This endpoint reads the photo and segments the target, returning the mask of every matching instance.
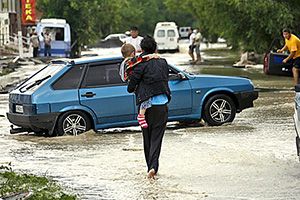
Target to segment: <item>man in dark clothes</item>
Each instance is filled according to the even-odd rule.
[[[150,99],[151,105],[146,111],[145,116],[148,126],[147,128],[142,128],[143,135],[144,151],[146,161],[148,169],[148,178],[154,178],[158,170],[159,164],[159,157],[161,149],[162,141],[164,134],[168,117],[168,109],[167,104],[171,98],[171,93],[168,84],[168,76],[169,74],[168,65],[165,59],[160,58],[156,59],[151,59],[147,61],[139,63],[134,69],[132,74],[130,76],[127,90],[131,93],[135,91],[137,105],[139,105],[143,102]],[[154,39],[147,35],[141,42],[142,53],[141,56],[155,53],[156,51],[157,45]]]

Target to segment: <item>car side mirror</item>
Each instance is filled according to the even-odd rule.
[[[295,87],[295,92],[300,92],[300,84],[297,84]]]
[[[176,74],[169,74],[169,80],[183,80],[187,79],[187,78],[184,73],[180,72]]]
[[[180,80],[186,80],[187,78],[185,74],[181,72],[180,71],[177,75]]]

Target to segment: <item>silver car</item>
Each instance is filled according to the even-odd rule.
[[[294,121],[296,133],[296,142],[297,154],[299,157],[299,161],[300,159],[300,140],[299,136],[300,132],[300,120],[299,122],[300,118],[300,84],[296,86],[295,85],[295,90],[296,94],[295,97],[295,106]]]

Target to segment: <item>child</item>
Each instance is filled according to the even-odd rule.
[[[127,65],[127,64],[131,59],[135,57],[135,50],[134,46],[128,43],[129,44],[126,44],[122,45],[121,50],[122,55],[124,58],[124,59],[120,66],[119,74],[123,82],[126,82],[128,79],[126,71]]]
[[[128,80],[133,71],[134,67],[138,64],[149,60],[153,58],[160,58],[155,54],[143,56],[136,56],[135,54],[135,50],[134,46],[128,43],[125,43],[121,48],[121,52],[124,58],[124,60],[121,64],[120,69],[119,75],[120,73],[121,78],[124,82]],[[151,98],[149,98],[149,99],[141,103],[139,110],[139,113],[137,119],[139,123],[139,124],[142,128],[146,128],[149,126],[148,125],[145,119],[145,115],[146,109],[151,107],[152,106],[151,102]]]

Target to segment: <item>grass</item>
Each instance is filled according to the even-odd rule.
[[[49,179],[45,177],[39,177],[34,175],[28,174],[22,174],[12,171],[11,167],[7,166],[0,166],[0,197],[4,197],[21,192],[27,192],[31,191],[32,195],[27,200],[73,200],[77,199],[76,195],[72,195],[66,194],[60,186],[56,182]]]

